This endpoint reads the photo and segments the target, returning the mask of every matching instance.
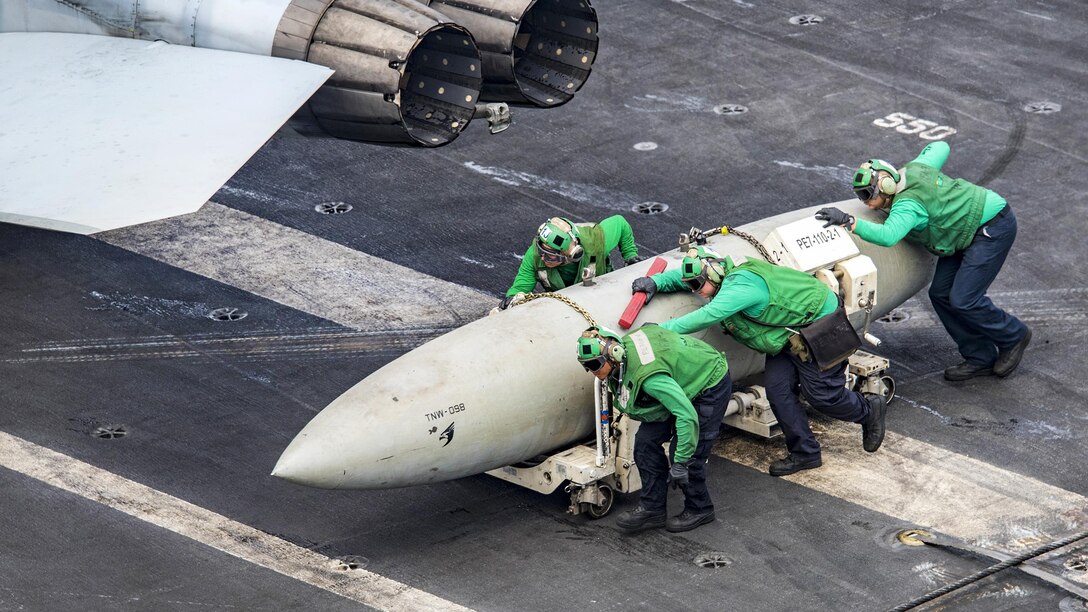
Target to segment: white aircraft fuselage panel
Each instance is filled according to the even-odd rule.
[[[0,35],[0,158],[0,221],[80,233],[92,233],[194,211],[206,202],[333,72],[329,69],[305,62],[128,39],[81,34],[7,33]]]
[[[82,33],[153,40],[163,40],[172,44],[267,55],[271,54],[277,27],[291,0],[4,0],[0,5],[0,32],[49,32]]]

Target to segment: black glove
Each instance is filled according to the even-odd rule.
[[[647,294],[645,303],[649,304],[652,298],[655,294],[657,290],[656,284],[651,277],[643,276],[634,279],[632,283],[632,294],[640,292]]]
[[[647,257],[636,254],[636,255],[624,260],[625,265],[629,266],[644,260]]]
[[[842,226],[849,230],[853,225],[855,221],[854,217],[835,207],[825,207],[816,212],[815,217],[818,220],[825,221],[824,228],[834,225]]]
[[[668,479],[673,488],[686,488],[689,483],[689,466],[691,462],[690,460],[684,463],[674,462],[668,474]]]
[[[508,308],[513,300],[517,296],[515,295],[513,296],[507,296],[502,299],[498,307],[500,310],[504,310]]]

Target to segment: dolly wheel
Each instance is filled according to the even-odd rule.
[[[890,405],[894,397],[895,391],[895,382],[893,378],[889,376],[884,376],[880,379],[886,389],[883,395],[886,403]]]
[[[598,485],[599,498],[603,501],[599,504],[585,504],[585,512],[594,520],[602,518],[608,514],[612,508],[614,499],[614,493],[612,488],[606,485]]]

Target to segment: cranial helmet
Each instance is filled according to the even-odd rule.
[[[708,281],[720,287],[725,276],[735,267],[730,257],[723,258],[713,250],[703,246],[699,246],[688,250],[681,263],[681,281],[693,291],[697,291]]]
[[[563,217],[554,217],[540,225],[537,231],[537,241],[540,248],[547,252],[562,255],[571,261],[579,261],[584,251],[579,243],[579,235],[578,230],[574,223]]]
[[[688,257],[707,259],[720,259],[721,257],[719,253],[707,246],[697,246],[689,249],[685,254]]]
[[[897,184],[900,179],[900,174],[892,165],[885,161],[877,159],[871,159],[861,165],[854,174],[852,182],[852,187],[858,197],[864,201],[871,199],[877,194],[892,195],[896,194]],[[879,177],[878,171],[885,171],[889,176]]]
[[[625,350],[623,346],[621,337],[616,333],[606,328],[595,326],[585,329],[578,340],[577,356],[580,362],[592,361],[603,357],[614,364],[620,364],[625,359]]]

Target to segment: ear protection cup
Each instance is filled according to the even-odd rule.
[[[624,361],[626,354],[625,348],[621,342],[617,341],[611,341],[608,350],[608,355],[610,360],[618,364]]]
[[[878,182],[878,188],[881,193],[887,195],[894,195],[896,192],[897,183],[891,176],[882,176]]]
[[[576,243],[574,247],[570,251],[569,256],[574,263],[580,261],[584,253],[584,250],[580,244],[581,243]]]
[[[616,364],[622,363],[627,355],[619,335],[612,331],[596,327],[590,327],[582,332],[579,343],[579,358],[593,357],[598,351],[591,345],[585,345],[584,339],[595,339],[599,343],[601,353],[609,360]]]
[[[722,259],[709,259],[704,261],[708,269],[707,274],[707,280],[720,287],[726,274],[726,270]]]

